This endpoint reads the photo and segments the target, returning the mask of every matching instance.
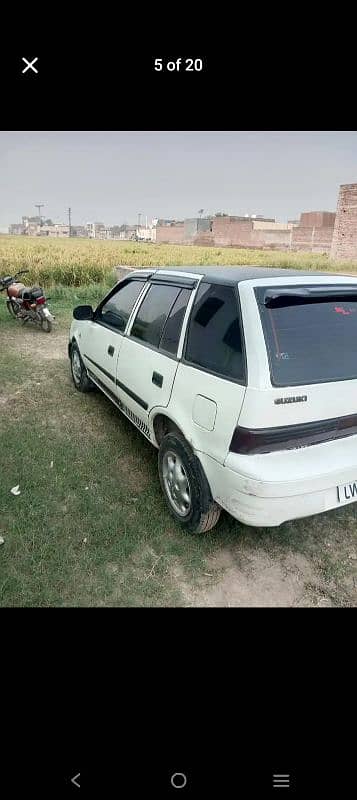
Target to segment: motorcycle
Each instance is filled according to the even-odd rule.
[[[47,307],[47,300],[50,299],[45,297],[43,289],[38,286],[27,287],[16,279],[21,275],[30,271],[26,269],[18,272],[13,276],[6,276],[0,279],[0,292],[6,290],[8,298],[6,302],[9,314],[17,319],[21,319],[24,324],[30,321],[40,326],[44,331],[49,333],[52,329],[52,325],[55,319]]]

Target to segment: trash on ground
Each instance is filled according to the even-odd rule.
[[[20,495],[21,491],[20,493],[19,485],[16,485],[18,486],[14,486],[11,490],[11,493],[16,496]]]

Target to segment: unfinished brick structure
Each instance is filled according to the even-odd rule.
[[[212,226],[212,231],[214,239],[216,245],[223,246],[239,246],[243,247],[251,245],[251,234],[253,229],[253,225],[252,221],[232,216],[215,217]]]
[[[180,223],[173,223],[169,225],[157,225],[156,230],[156,243],[164,243],[179,244],[184,241],[184,222]]]
[[[317,211],[311,212],[305,212],[301,213],[299,225],[303,227],[314,228],[325,228],[334,226],[336,216],[335,212]]]
[[[298,226],[293,228],[291,232],[291,250],[299,250],[329,254],[331,246],[334,228],[335,216],[335,212],[318,211],[313,212],[303,212],[300,217],[300,221]]]
[[[345,260],[357,258],[357,183],[341,185],[339,194],[336,217],[331,248],[331,258]]]

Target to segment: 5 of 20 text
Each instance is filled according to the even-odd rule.
[[[171,72],[175,71],[198,72],[202,71],[203,67],[203,60],[199,58],[194,59],[190,58],[178,58],[175,60],[166,60],[162,58],[156,58],[154,61],[154,70],[160,72],[164,70]]]

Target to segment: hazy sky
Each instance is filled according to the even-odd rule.
[[[195,216],[201,207],[206,215],[221,211],[238,215],[249,213],[263,214],[281,221],[298,218],[303,210],[335,210],[339,184],[357,182],[357,132],[318,131],[314,132],[169,131],[111,132],[96,131],[22,132],[0,132],[0,228],[21,220],[22,215],[36,215],[35,203],[44,203],[43,214],[57,222],[66,220],[66,208],[72,207],[72,224],[82,224],[88,221],[102,221],[110,225],[137,222],[139,211],[145,217],[181,218]]]

